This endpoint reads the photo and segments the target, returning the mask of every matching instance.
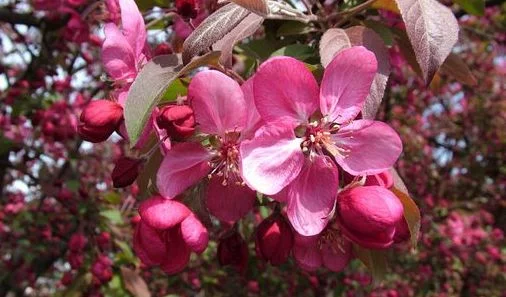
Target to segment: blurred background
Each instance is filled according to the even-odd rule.
[[[389,264],[382,284],[371,284],[371,276],[360,262],[355,261],[342,273],[332,273],[323,270],[310,274],[298,269],[292,260],[278,267],[267,265],[255,256],[253,227],[269,213],[257,212],[241,224],[241,232],[249,243],[249,256],[241,273],[232,267],[220,266],[217,260],[216,242],[212,242],[202,257],[193,259],[185,272],[175,276],[168,276],[157,268],[135,269],[141,265],[131,249],[131,238],[137,218],[137,197],[144,195],[147,177],[140,177],[134,185],[120,190],[112,188],[111,172],[115,162],[128,146],[117,135],[101,145],[81,141],[76,133],[77,118],[83,108],[92,98],[107,98],[111,85],[104,73],[100,57],[103,23],[114,17],[103,1],[69,0],[0,0],[0,296],[173,296],[369,296],[384,297],[429,296],[433,297],[468,296],[506,297],[506,103],[506,6],[505,1],[445,1],[455,12],[461,27],[459,42],[453,51],[471,71],[473,77],[459,75],[459,71],[439,71],[429,87],[421,80],[414,65],[399,48],[387,26],[371,23],[389,47],[392,72],[378,118],[391,124],[402,137],[405,148],[396,168],[422,212],[422,228],[417,249],[399,247],[388,253]],[[180,52],[182,43],[193,29],[179,17],[163,18],[163,7],[172,7],[171,1],[137,1],[145,15],[152,50],[159,53]],[[257,58],[267,57],[288,44],[307,44],[307,35],[293,34],[282,22],[266,21],[262,32],[237,48],[234,67],[237,72],[247,75]],[[371,18],[382,18],[393,27],[401,21],[393,12],[371,12]],[[167,95],[170,101],[186,92],[186,81],[182,81]],[[317,51],[311,43],[303,51],[308,63],[312,63]],[[156,168],[151,164],[146,164],[152,175]],[[325,1],[321,5],[335,5],[335,1]],[[207,17],[205,10],[195,21]]]

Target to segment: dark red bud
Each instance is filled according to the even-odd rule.
[[[248,248],[247,244],[244,240],[239,233],[234,231],[234,232],[226,235],[220,239],[218,246],[217,253],[219,263],[223,266],[228,265],[232,266],[242,273],[246,270],[248,259]]]
[[[273,265],[279,265],[285,262],[288,258],[294,243],[293,234],[290,225],[281,214],[274,214],[261,222],[256,231],[256,251],[258,256],[264,260],[271,263]]]
[[[178,14],[184,19],[192,19],[197,17],[198,13],[198,9],[197,5],[196,0],[176,0],[175,2],[175,6]]]
[[[167,43],[161,43],[154,49],[153,56],[165,55],[172,54],[173,52],[171,45]]]
[[[113,186],[116,188],[121,188],[126,187],[132,184],[136,179],[138,177],[140,168],[139,168],[142,161],[138,159],[134,159],[126,157],[121,157],[116,163],[111,175],[113,182]]]
[[[170,137],[176,140],[181,140],[192,135],[195,130],[195,119],[193,110],[189,106],[185,105],[172,105],[163,108],[157,118],[157,124],[161,129],[165,129]]]
[[[77,131],[84,140],[96,143],[107,140],[112,133],[117,129],[123,119],[123,108],[118,103],[107,100],[96,100],[87,105],[84,109],[80,117],[80,123]]]

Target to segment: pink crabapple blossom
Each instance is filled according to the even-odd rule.
[[[157,184],[161,194],[166,197],[175,197],[204,178],[210,178],[206,190],[206,205],[210,212],[219,219],[227,222],[236,221],[250,211],[254,204],[256,197],[255,191],[244,185],[240,169],[241,158],[239,148],[241,142],[250,137],[258,125],[260,120],[253,103],[252,92],[252,81],[248,80],[241,86],[232,79],[218,71],[211,70],[198,73],[189,84],[188,98],[193,108],[198,130],[208,136],[209,141],[206,145],[196,142],[187,142],[174,145],[171,150],[167,152],[160,166],[157,176]]]
[[[383,122],[368,120],[355,120],[363,106],[377,68],[377,63],[374,54],[363,47],[353,47],[341,51],[328,66],[324,73],[320,89],[312,74],[301,61],[288,57],[274,57],[262,64],[255,75],[253,87],[255,104],[265,124],[256,133],[253,139],[244,141],[240,148],[242,172],[246,184],[260,192],[272,196],[279,201],[287,203],[287,215],[294,229],[302,235],[309,236],[318,234],[325,228],[334,209],[338,188],[338,168],[335,163],[349,173],[355,175],[370,175],[384,171],[393,165],[402,151],[402,144],[396,132]]]

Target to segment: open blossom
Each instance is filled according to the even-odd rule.
[[[353,257],[351,248],[352,248],[351,242],[346,239],[341,233],[337,224],[331,223],[319,234],[311,236],[305,236],[295,233],[294,240],[293,255],[297,264],[303,269],[309,271],[313,271],[323,266],[332,271],[338,272],[344,269]]]
[[[167,197],[175,197],[205,177],[209,177],[209,182],[206,192],[206,204],[210,212],[222,221],[236,221],[250,211],[254,204],[257,193],[244,185],[240,170],[241,157],[238,150],[241,142],[250,137],[257,126],[260,120],[253,103],[252,94],[252,80],[248,81],[241,86],[232,79],[218,71],[211,70],[198,73],[192,80],[189,86],[188,97],[193,109],[199,131],[208,135],[209,142],[205,145],[195,142],[188,142],[175,145],[166,154],[157,175],[157,184],[161,194]]]
[[[177,273],[184,269],[188,262],[192,251],[200,254],[206,249],[209,239],[207,230],[193,213],[183,204],[177,201],[166,199],[160,196],[155,196],[143,202],[139,208],[140,220],[136,227],[134,238],[134,249],[144,264],[151,266],[156,265],[160,265],[161,269],[169,274]]]
[[[259,113],[266,124],[257,131],[253,139],[243,142],[240,149],[242,157],[242,172],[246,183],[251,187],[280,201],[287,203],[287,215],[295,230],[305,236],[315,235],[322,231],[328,223],[335,204],[339,182],[337,164],[352,175],[370,175],[384,171],[393,165],[402,151],[402,143],[396,132],[383,122],[368,120],[354,120],[361,111],[377,69],[377,62],[374,54],[363,47],[353,47],[340,52],[328,66],[324,74],[320,90],[314,77],[301,61],[288,57],[275,57],[265,62],[259,69],[254,78],[254,100]]]
[[[141,67],[150,58],[149,48],[146,41],[147,35],[143,18],[134,1],[132,0],[120,0],[119,3],[121,11],[121,29],[113,22],[106,24],[104,29],[105,33],[105,39],[102,48],[102,58],[105,69],[114,81],[116,86],[120,87],[118,98],[120,104],[123,105],[131,83],[133,82]]]

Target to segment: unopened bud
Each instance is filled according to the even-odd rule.
[[[172,105],[163,108],[157,118],[157,124],[161,129],[165,129],[170,137],[177,140],[180,140],[190,136],[194,133],[195,129],[195,119],[193,110],[189,106],[185,105]]]
[[[111,174],[112,181],[115,188],[121,188],[126,187],[132,184],[136,179],[138,177],[140,168],[139,168],[142,161],[138,159],[134,159],[126,157],[121,157],[116,163],[114,168]]]
[[[275,213],[260,223],[256,232],[256,251],[258,256],[264,260],[271,263],[273,265],[279,265],[283,263],[287,260],[293,246],[293,234],[290,226],[281,214],[277,214]]]
[[[87,105],[84,109],[80,117],[80,123],[78,129],[79,134],[84,140],[96,143],[107,140],[112,133],[117,129],[123,119],[123,108],[118,103],[107,100],[96,100]]]
[[[234,231],[233,233],[227,235],[220,239],[217,250],[219,263],[223,266],[230,265],[236,268],[241,273],[245,271],[246,269],[248,258],[248,249],[247,244],[238,232]]]
[[[165,55],[172,54],[173,52],[171,45],[167,43],[162,43],[158,45],[157,46],[153,52],[153,56]]]
[[[198,13],[198,9],[196,0],[176,0],[175,2],[175,6],[178,14],[184,19],[191,19],[196,18]]]

